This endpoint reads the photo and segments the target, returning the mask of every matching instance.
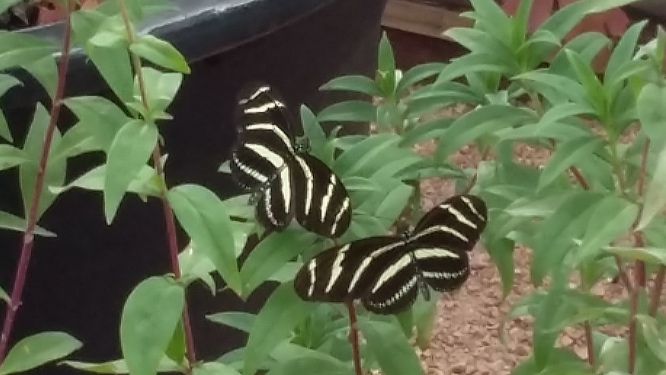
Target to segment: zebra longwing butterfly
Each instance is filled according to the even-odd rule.
[[[408,308],[416,299],[419,289],[428,291],[426,284],[438,291],[450,291],[459,288],[469,276],[469,260],[467,252],[473,248],[485,227],[487,219],[487,209],[485,203],[478,197],[471,195],[459,195],[448,199],[425,214],[411,233],[404,236],[380,236],[365,238],[325,250],[304,264],[297,273],[294,282],[295,289],[300,298],[307,301],[332,302],[351,302],[359,299],[367,310],[380,314],[395,314]]]
[[[291,121],[283,101],[274,89],[264,83],[253,83],[247,85],[240,91],[238,103],[237,120],[239,127],[239,135],[233,147],[230,163],[230,168],[232,175],[241,187],[253,193],[257,219],[266,229],[279,231],[287,227],[294,217],[303,228],[325,237],[336,238],[342,235],[349,227],[352,215],[351,204],[347,191],[341,181],[327,165],[307,152],[302,145],[295,145]]]

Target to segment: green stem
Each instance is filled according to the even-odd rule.
[[[42,195],[50,148],[62,105],[65,89],[69,58],[71,37],[71,20],[70,16],[75,4],[73,0],[69,0],[66,4],[67,16],[64,21],[64,33],[58,70],[57,86],[50,113],[49,123],[46,131],[36,175],[35,184],[28,214],[26,229],[24,235],[11,296],[7,308],[0,337],[0,365],[3,362],[8,348],[9,340],[19,306],[20,306],[32,250],[34,243],[34,232],[38,216],[39,202]]]

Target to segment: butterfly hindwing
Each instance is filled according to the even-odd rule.
[[[255,214],[258,222],[265,228],[270,231],[280,231],[288,226],[293,217],[293,195],[292,191],[293,183],[291,177],[289,168],[285,167],[278,170],[277,172],[269,182],[268,185],[260,190],[258,199],[256,203]]]
[[[296,155],[293,170],[293,175],[295,199],[295,216],[300,225],[312,232],[328,238],[337,238],[346,232],[351,222],[351,204],[348,193],[342,182],[327,165],[312,155],[306,154]]]
[[[416,265],[425,282],[434,289],[441,292],[455,290],[461,287],[470,275],[469,262],[469,258],[466,251],[458,250],[453,250],[443,247],[415,244],[413,249],[413,253]]]

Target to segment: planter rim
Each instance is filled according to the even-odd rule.
[[[177,10],[164,11],[148,17],[137,24],[137,33],[142,34],[151,34],[170,42],[182,53],[188,62],[194,62],[239,46],[271,33],[324,7],[337,0],[170,0]],[[61,21],[50,24],[18,30],[19,32],[47,38],[58,42],[62,40],[64,25]],[[70,70],[84,69],[86,57],[81,48],[77,47],[71,51]]]

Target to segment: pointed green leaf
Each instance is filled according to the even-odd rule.
[[[666,249],[651,247],[642,248],[636,247],[628,247],[610,246],[603,249],[608,252],[619,256],[626,259],[639,260],[651,264],[656,265],[660,264],[666,266]]]
[[[75,187],[88,190],[99,191],[103,191],[106,171],[106,165],[101,165],[91,170],[80,176],[73,181],[63,186],[50,186],[48,190],[55,194],[61,194],[66,191]],[[129,184],[126,191],[135,193],[141,196],[159,196],[161,193],[161,185],[154,169],[148,165],[144,165],[137,175]]]
[[[2,46],[2,50],[0,50],[0,72],[13,67],[20,66],[22,67],[27,64],[41,59],[50,56],[57,51],[57,47],[51,39],[43,38],[33,35],[25,33],[18,33],[0,30],[0,46]]]
[[[592,215],[593,218],[605,218],[604,220],[594,219],[589,221],[581,246],[574,252],[573,261],[574,266],[579,265],[588,260],[593,258],[601,252],[601,248],[607,245],[628,231],[632,225],[636,218],[639,210],[636,205],[614,195],[610,195],[602,200],[593,208]]]
[[[618,78],[622,69],[632,62],[641,31],[647,23],[647,20],[645,20],[634,24],[625,31],[619,41],[614,47],[606,65],[606,68],[604,74],[604,81],[611,85],[618,82]]]
[[[348,75],[346,76],[337,77],[329,81],[320,87],[320,90],[336,90],[351,91],[365,94],[373,96],[382,96],[382,91],[375,81],[365,76],[357,75]]]
[[[120,326],[120,341],[122,352],[128,368],[132,375],[155,375],[181,317],[184,304],[184,289],[172,279],[164,277],[151,277],[141,282],[129,295],[123,308]]]
[[[604,145],[604,139],[591,135],[587,137],[583,137],[559,144],[553,154],[549,159],[540,176],[537,191],[541,190],[553,182],[557,178],[561,176],[566,170],[577,163],[581,159],[590,158],[588,157]]]
[[[252,251],[244,262],[240,273],[243,285],[243,296],[247,297],[260,285],[267,280],[284,266],[289,261],[311,246],[317,237],[301,230],[294,230],[288,229],[281,232],[273,233],[261,241]]]
[[[238,371],[232,367],[218,362],[206,362],[198,364],[194,367],[193,375],[241,375]]]
[[[324,109],[318,114],[317,118],[319,122],[335,121],[339,121],[343,122],[347,121],[356,122],[364,122],[375,121],[377,116],[377,111],[374,105],[370,101],[350,100],[334,104]]]
[[[64,361],[61,363],[76,369],[91,373],[104,374],[129,374],[129,370],[125,361],[126,360],[117,360],[100,363],[94,363],[75,361]],[[166,357],[163,357],[158,366],[158,373],[177,372],[182,371],[182,367],[172,361]]]
[[[404,73],[397,84],[396,95],[400,96],[407,92],[408,89],[419,82],[437,75],[443,70],[446,64],[438,62],[431,62],[417,65],[411,68]]]
[[[118,131],[132,119],[125,114],[117,105],[108,99],[102,97],[92,96],[79,96],[65,99],[64,103],[78,118],[85,129],[89,129],[90,135],[95,138],[104,151],[108,151]]]
[[[23,68],[34,77],[36,81],[40,83],[47,93],[51,98],[55,98],[58,77],[56,60],[50,55],[37,60],[24,64]]]
[[[3,375],[22,372],[32,369],[47,363],[67,356],[82,346],[81,342],[69,334],[62,332],[43,332],[25,338],[18,342],[7,354],[4,360],[0,365],[0,375]]]
[[[142,67],[142,73],[144,81],[146,100],[147,105],[150,111],[150,118],[158,119],[164,117],[163,113],[173,100],[182,82],[183,75],[179,73],[165,73],[149,67]],[[137,98],[141,97],[142,93],[137,81],[135,79],[134,90],[134,97]],[[143,103],[139,106],[143,107]]]
[[[377,360],[384,374],[389,375],[424,374],[420,362],[406,336],[402,333],[400,328],[394,324],[381,321],[371,321],[365,318],[359,317],[358,323],[358,327],[367,341],[367,347]]]
[[[351,369],[341,361],[333,357],[323,358],[320,356],[303,356],[291,359],[286,361],[282,361],[270,370],[266,375],[282,375],[305,374],[332,375],[346,375],[350,374]]]
[[[2,170],[9,169],[22,164],[28,161],[28,158],[24,156],[24,154],[22,150],[6,144],[0,144],[0,171]]]
[[[244,332],[250,332],[256,320],[256,316],[253,314],[243,312],[233,311],[225,312],[207,315],[205,318],[213,322],[237,329]]]
[[[169,43],[152,35],[148,34],[139,37],[130,47],[131,52],[161,67],[186,74],[190,73],[190,69],[185,59],[180,52]]]
[[[327,140],[326,134],[313,112],[305,105],[301,105],[300,110],[301,120],[303,127],[305,137],[308,139],[312,148],[315,152],[323,148]]]
[[[666,204],[666,189],[663,188],[666,186],[666,144],[665,144],[659,154],[654,174],[651,181],[649,182],[644,199],[644,207],[638,224],[636,229],[640,230],[648,226],[655,216],[661,213],[663,208]],[[666,107],[662,102],[661,106]]]
[[[303,301],[297,296],[291,283],[285,283],[277,287],[258,314],[249,336],[245,349],[243,375],[253,375],[267,358],[276,345],[289,337],[293,329],[310,315],[316,305]]]
[[[143,169],[157,144],[158,134],[156,125],[138,120],[133,120],[128,122],[119,130],[110,146],[107,158],[106,170],[104,184],[104,210],[107,223],[111,223],[130,183],[136,178],[139,172]]]
[[[123,37],[121,32],[101,30],[88,40],[85,47],[88,56],[104,79],[116,96],[121,99],[121,102],[130,102],[133,98],[133,92],[132,87],[133,77],[127,41]],[[112,23],[115,19],[108,18],[107,22]]]
[[[664,125],[666,122],[666,95],[666,85],[659,85],[652,83],[647,83],[643,88],[638,96],[636,103],[636,107],[641,125],[641,129],[646,133],[653,144],[659,147],[666,146],[666,133],[664,130]]]
[[[381,38],[378,49],[377,75],[378,85],[385,98],[393,98],[395,93],[396,85],[396,68],[393,51],[392,47],[385,31],[384,31]]]
[[[470,53],[454,59],[442,70],[435,81],[435,85],[440,85],[458,78],[467,74],[482,72],[493,72],[507,74],[509,73],[508,69],[500,58],[495,56],[482,53]]]
[[[7,74],[0,74],[0,98],[8,91],[13,87],[21,84],[22,83],[15,78]],[[13,142],[13,140],[9,127],[5,118],[1,110],[0,111],[0,137],[1,137],[10,142]]]
[[[466,144],[475,140],[480,137],[492,134],[501,129],[522,125],[529,121],[534,119],[534,115],[525,109],[517,107],[501,105],[489,105],[480,107],[465,114],[456,119],[446,130],[442,135],[436,153],[437,160],[442,160]]]
[[[29,162],[23,163],[19,166],[19,177],[25,212],[30,212],[30,208],[32,204],[40,161],[41,159],[46,135],[50,119],[50,115],[46,109],[40,104],[38,104],[23,147],[23,156],[30,160]],[[39,199],[37,217],[38,218],[48,209],[57,197],[47,189],[51,185],[59,186],[64,183],[66,168],[65,160],[56,160],[51,157],[53,150],[58,147],[61,137],[57,128],[54,128],[49,156],[44,176],[43,186]]]
[[[26,220],[6,212],[0,211],[0,228],[2,228],[20,232],[25,232],[27,225]],[[41,227],[36,225],[34,230],[34,234],[45,237],[56,237],[55,233],[48,231]]]
[[[577,52],[569,50],[564,50],[574,70],[579,81],[582,85],[586,92],[586,100],[596,111],[597,116],[601,118],[605,118],[605,108],[606,104],[605,91],[603,86],[593,69]]]
[[[240,295],[241,289],[241,281],[236,258],[235,247],[231,221],[225,204],[210,190],[202,186],[189,184],[172,187],[167,194],[167,198],[180,224],[185,230],[196,248],[206,254],[215,265],[218,272],[231,290]]]

